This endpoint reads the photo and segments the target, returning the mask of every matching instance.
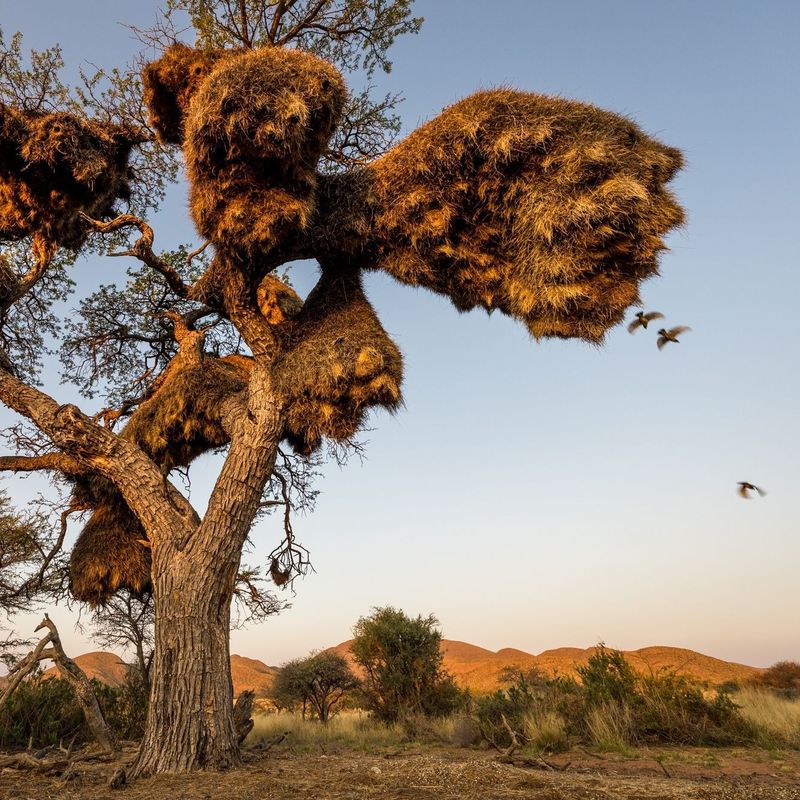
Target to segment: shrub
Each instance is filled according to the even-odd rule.
[[[441,637],[436,616],[410,618],[402,611],[389,607],[375,609],[370,616],[359,619],[354,629],[354,639],[350,647],[354,658],[363,670],[362,692],[366,707],[382,720],[392,722],[412,715],[440,716],[449,714],[464,702],[464,694],[442,668]]]
[[[756,677],[752,683],[757,686],[769,689],[786,697],[791,698],[800,697],[800,663],[791,661],[782,661],[775,664]]]
[[[302,659],[296,659],[287,663],[280,669],[272,689],[272,697],[278,707],[290,710],[301,709],[304,719],[308,710],[324,724],[338,710],[347,694],[358,686],[358,682],[349,667],[347,660],[336,652],[319,652]]]
[[[37,748],[73,741],[78,744],[91,741],[92,737],[80,705],[71,686],[61,678],[44,677],[41,673],[21,683],[0,710],[0,749],[27,747],[29,743]],[[120,688],[110,687],[95,680],[91,682],[105,719],[116,738],[124,740],[142,738],[146,716],[148,696],[146,685],[135,670],[131,670],[128,682]]]
[[[494,747],[507,747],[511,739],[502,717],[525,743],[540,750],[553,751],[566,748],[574,738],[605,750],[623,750],[635,744],[730,745],[755,741],[757,733],[753,723],[741,713],[729,692],[722,690],[710,693],[689,678],[667,671],[649,675],[637,674],[620,651],[609,650],[600,645],[585,665],[577,669],[580,681],[565,677],[547,678],[535,670],[527,673],[514,670],[507,672],[508,686],[476,701],[476,714],[483,737]]]

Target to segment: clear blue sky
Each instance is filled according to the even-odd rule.
[[[797,300],[800,290],[797,250],[800,4],[793,2],[595,0],[417,0],[417,12],[427,18],[421,34],[395,44],[393,73],[379,77],[379,89],[405,93],[401,114],[406,133],[470,91],[498,85],[586,100],[633,117],[647,130],[686,152],[687,166],[674,185],[690,217],[686,228],[671,237],[660,277],[644,286],[645,304],[694,329],[680,345],[657,352],[653,332],[633,336],[618,328],[600,351],[578,342],[531,342],[522,327],[499,315],[457,314],[445,300],[372,274],[367,281],[370,297],[406,356],[405,410],[396,417],[373,417],[366,463],[327,469],[317,512],[294,525],[300,540],[311,548],[317,573],[298,583],[293,609],[265,625],[233,633],[232,650],[274,664],[348,638],[353,622],[373,605],[393,604],[413,613],[437,613],[446,636],[495,649],[511,645],[531,652],[564,645],[589,646],[600,639],[621,649],[668,643],[755,665],[800,658],[798,571],[800,554]],[[152,23],[157,2],[3,2],[1,19],[6,35],[21,28],[30,47],[62,42],[70,68],[87,61],[110,67],[128,59],[138,46],[117,22]],[[155,222],[158,244],[197,240],[185,215],[183,186]],[[75,272],[82,292],[123,273],[123,264],[109,259],[82,264]],[[279,537],[277,521],[261,523],[251,561],[268,553]],[[216,462],[210,459],[194,470],[193,499],[202,504]],[[70,628],[71,613],[57,609],[67,646],[77,653],[93,646]],[[770,490],[764,500],[742,501],[734,494],[738,480],[750,480]],[[47,388],[59,399],[73,397],[50,371]],[[301,291],[311,286],[314,272],[307,266],[294,276]],[[12,484],[19,498],[30,496],[35,483]]]

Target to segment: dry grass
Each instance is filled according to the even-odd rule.
[[[40,252],[47,253],[57,246],[78,249],[85,241],[89,229],[81,218],[81,212],[97,218],[111,215],[116,199],[126,199],[130,196],[128,159],[132,146],[140,139],[118,126],[81,119],[71,114],[21,111],[0,104],[0,239],[13,241],[32,235]]]
[[[633,741],[633,721],[631,713],[627,706],[614,703],[606,703],[588,709],[586,717],[586,727],[589,737],[589,743],[598,750],[624,752],[630,749]]]
[[[736,694],[735,701],[740,707],[740,713],[757,728],[759,743],[766,747],[785,746],[800,749],[800,699],[790,699],[782,697],[768,690],[756,688],[745,688]]]
[[[628,119],[584,103],[508,90],[480,92],[452,105],[365,169],[321,179],[318,217],[312,232],[316,249],[331,256],[341,251],[364,269],[383,269],[404,283],[424,286],[449,297],[460,311],[474,308],[497,309],[523,321],[534,336],[578,337],[597,342],[638,298],[638,283],[657,272],[657,256],[664,247],[663,235],[683,221],[683,212],[666,186],[683,163],[680,152],[651,138]]]
[[[331,719],[324,725],[315,720],[304,720],[300,714],[284,712],[263,714],[254,717],[254,727],[246,741],[246,746],[254,746],[267,742],[274,737],[289,731],[290,739],[286,741],[294,747],[305,749],[334,746],[365,751],[389,747],[400,747],[411,744],[459,744],[458,716],[435,718],[413,717],[405,721],[387,725],[360,711],[344,711]]]
[[[324,725],[316,721],[304,720],[300,714],[281,712],[255,716],[253,729],[245,742],[246,746],[259,745],[285,732],[290,732],[292,746],[301,748],[324,747],[335,744],[358,750],[364,750],[397,745],[404,739],[404,733],[399,725],[388,726],[375,721],[367,713],[353,712],[344,712],[332,718]]]
[[[523,731],[530,745],[536,750],[546,752],[559,752],[568,749],[570,745],[566,721],[558,712],[551,710],[535,709],[523,717]]]

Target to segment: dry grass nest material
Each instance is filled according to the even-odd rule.
[[[340,118],[347,95],[342,75],[328,62],[299,50],[268,48],[251,51],[202,51],[175,44],[144,70],[145,97],[152,123],[164,141],[182,144],[190,181],[191,210],[199,232],[229,253],[239,253],[246,257],[261,256],[302,231],[314,209],[317,164]]]
[[[47,113],[16,110],[0,104],[0,239],[15,241],[31,235],[47,245],[78,249],[85,241],[88,231],[80,216],[82,212],[96,219],[113,215],[115,201],[130,197],[128,160],[132,146],[141,139],[121,127],[82,119],[67,113]]]
[[[274,363],[275,387],[289,397],[285,437],[297,452],[308,454],[319,448],[324,437],[345,441],[355,435],[369,407],[382,407],[392,412],[400,406],[403,365],[400,351],[384,330],[374,310],[364,294],[358,273],[325,265],[320,281],[308,297],[300,313],[282,333],[284,340],[281,354]]]
[[[189,465],[197,456],[228,443],[228,437],[221,424],[217,410],[224,399],[246,387],[250,370],[248,359],[232,356],[224,358],[205,357],[200,363],[184,368],[177,358],[165,371],[152,395],[137,408],[120,434],[120,438],[135,442],[166,474],[174,468]],[[70,558],[70,577],[72,593],[77,598],[95,605],[101,604],[121,588],[128,588],[136,594],[148,590],[150,585],[150,553],[146,533],[115,487],[103,477],[96,476],[77,481],[74,492],[76,501],[95,509],[79,536]]]
[[[481,92],[454,104],[363,170],[324,178],[319,191],[319,209],[312,236],[315,251],[352,259],[360,268],[385,270],[404,283],[423,286],[450,297],[457,309],[497,309],[523,321],[534,336],[578,337],[594,342],[622,318],[627,307],[639,300],[639,282],[657,272],[657,256],[664,247],[663,235],[683,222],[684,213],[666,186],[683,163],[680,152],[655,140],[626,118],[584,103],[508,90]]]
[[[402,358],[398,349],[385,332],[363,292],[358,274],[328,269],[302,306],[294,291],[270,275],[262,284],[258,293],[262,311],[273,319],[283,349],[273,366],[275,388],[287,397],[285,438],[298,452],[309,454],[321,446],[324,437],[345,441],[357,432],[368,409],[377,405],[394,411],[401,402]],[[218,411],[224,400],[247,387],[253,360],[243,356],[214,357],[205,354],[199,362],[186,362],[178,355],[158,380],[151,396],[138,407],[119,436],[135,443],[167,474],[170,470],[190,464],[196,457],[229,442]],[[73,596],[94,605],[101,604],[118,590],[127,587],[137,594],[150,589],[150,553],[146,533],[115,487],[101,476],[78,479],[74,492],[76,501],[95,510],[78,537],[69,562]]]

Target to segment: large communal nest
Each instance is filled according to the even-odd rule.
[[[119,436],[134,442],[167,474],[172,469],[189,465],[197,456],[226,444],[229,440],[220,418],[219,407],[227,397],[246,388],[250,370],[249,360],[238,356],[219,358],[205,356],[199,362],[184,364],[178,356],[165,371],[151,397],[138,407]],[[79,536],[70,558],[70,576],[72,593],[77,598],[95,605],[102,603],[123,587],[138,593],[148,590],[150,580],[150,553],[146,533],[115,487],[101,476],[76,481],[74,495],[78,503],[95,509]]]
[[[297,452],[307,455],[319,448],[324,437],[346,442],[359,430],[369,407],[382,407],[394,412],[400,404],[403,369],[402,356],[381,325],[374,310],[364,294],[358,273],[326,266],[318,284],[309,295],[298,316],[285,329],[282,351],[275,361],[273,375],[276,389],[289,398],[286,414],[286,438]]]
[[[627,307],[638,300],[639,282],[657,272],[657,255],[665,247],[662,236],[684,220],[683,212],[666,186],[683,162],[680,152],[653,139],[626,118],[580,102],[507,90],[481,92],[454,104],[363,170],[324,178],[319,190],[319,211],[312,238],[312,249],[319,253],[351,258],[360,268],[385,270],[404,283],[424,286],[449,297],[458,309],[497,309],[523,321],[534,336],[576,337],[598,342],[608,328],[621,320]]]
[[[77,250],[84,242],[89,229],[81,218],[82,212],[96,219],[113,215],[115,201],[130,197],[128,160],[132,146],[141,138],[120,127],[81,119],[71,114],[22,111],[0,104],[0,240],[17,240],[32,235],[47,248],[59,246]]]
[[[302,231],[313,211],[317,164],[340,118],[347,95],[341,74],[328,62],[299,50],[268,48],[251,51],[200,51],[179,44],[173,46],[144,70],[145,96],[152,123],[164,141],[182,143],[190,181],[192,214],[200,233],[230,254],[237,253],[248,258],[262,254]]]

